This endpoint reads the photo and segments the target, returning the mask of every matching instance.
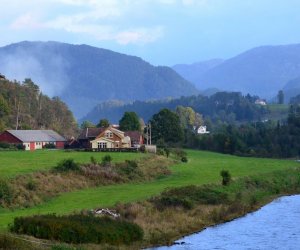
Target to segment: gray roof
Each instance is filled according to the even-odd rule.
[[[51,142],[62,141],[66,141],[66,139],[54,131],[52,130],[7,130],[8,132],[23,142]]]

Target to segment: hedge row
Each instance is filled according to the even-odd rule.
[[[79,244],[82,243],[93,243],[97,244],[102,243],[107,243],[113,245],[129,244],[135,241],[143,240],[143,230],[136,224],[122,220],[116,220],[106,217],[95,217],[91,215],[80,215],[58,216],[52,214],[50,215],[38,215],[30,217],[21,217],[15,218],[13,225],[11,227],[11,231],[20,234],[27,234],[38,238],[52,240],[57,240],[62,242]]]

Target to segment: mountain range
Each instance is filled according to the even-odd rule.
[[[156,67],[137,57],[118,53],[108,50],[85,45],[74,45],[56,42],[21,42],[0,48],[0,73],[4,74],[9,79],[16,79],[21,81],[25,78],[30,78],[41,87],[42,91],[51,96],[58,96],[67,103],[77,118],[82,117],[97,104],[103,101],[115,99],[125,101],[159,99],[169,97],[177,97],[199,93],[196,87],[177,73],[172,68],[160,66]]]
[[[188,65],[176,65],[172,68],[184,77],[194,83],[199,89],[214,88],[227,91],[240,91],[245,94],[247,93],[254,94],[267,99],[274,97],[282,89],[290,89],[288,82],[300,76],[300,44],[292,45],[266,46],[259,47],[249,50],[234,57],[223,61],[219,59]],[[296,88],[300,91],[299,84]]]

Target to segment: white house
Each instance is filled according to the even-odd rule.
[[[265,105],[267,104],[265,100],[261,99],[257,99],[255,102],[256,106],[257,105],[267,106]]]
[[[211,132],[207,131],[207,127],[205,126],[201,126],[197,129],[197,133],[200,134],[208,134]]]

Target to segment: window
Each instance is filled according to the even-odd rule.
[[[105,142],[98,142],[98,148],[107,148],[107,143]]]
[[[113,133],[109,131],[110,132],[106,132],[105,137],[108,138],[113,138]]]

